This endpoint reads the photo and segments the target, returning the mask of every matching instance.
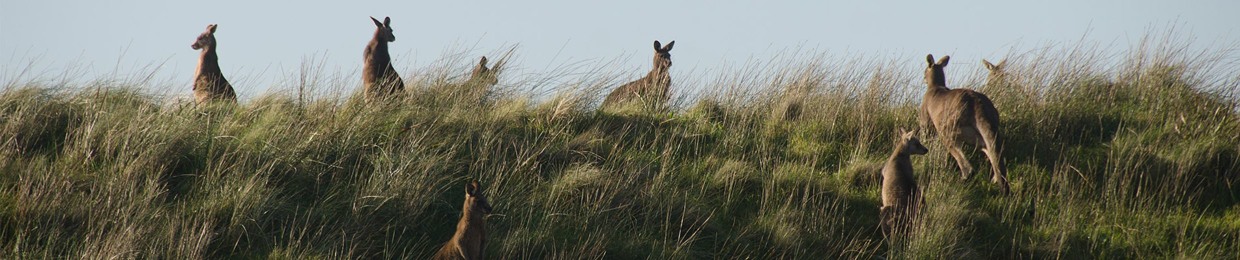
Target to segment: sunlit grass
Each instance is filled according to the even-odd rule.
[[[1009,57],[1012,85],[982,86],[984,75],[949,65],[949,87],[973,87],[991,96],[1001,112],[1013,195],[1004,198],[988,180],[989,165],[973,150],[974,178],[964,182],[936,138],[925,140],[932,153],[912,159],[928,204],[905,237],[884,239],[878,228],[878,176],[898,128],[913,128],[922,90],[920,63],[816,56],[742,68],[713,82],[673,85],[673,89],[699,88],[701,93],[664,111],[641,108],[595,111],[611,80],[592,73],[510,84],[478,101],[480,95],[455,93],[462,85],[443,67],[412,76],[409,99],[367,105],[354,98],[323,95],[309,83],[249,99],[238,105],[196,105],[143,93],[141,85],[102,82],[79,86],[45,85],[37,81],[11,83],[0,96],[0,258],[426,258],[451,235],[462,204],[464,182],[480,179],[497,214],[488,219],[488,254],[500,258],[556,259],[599,258],[978,258],[1235,258],[1240,244],[1240,134],[1239,78],[1217,75],[1236,72],[1235,65],[1218,65],[1235,54],[1224,50],[1192,54],[1182,45],[1153,42],[1130,49],[1121,63],[1111,64],[1089,45],[1042,49]],[[554,89],[548,93],[526,93],[520,89]]]

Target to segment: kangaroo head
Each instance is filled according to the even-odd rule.
[[[482,189],[477,181],[475,180],[466,185],[466,189],[465,210],[470,212],[479,213],[484,216],[491,213],[492,209],[486,198],[482,193]]]
[[[900,128],[901,138],[898,149],[905,153],[917,155],[922,155],[928,153],[928,149],[922,144],[917,136],[919,130],[910,131],[906,131]]]
[[[495,85],[499,82],[496,74],[499,67],[502,63],[502,58],[500,63],[495,64],[490,68],[487,67],[488,60],[484,55],[474,69],[471,75],[471,81],[472,81],[488,85]]]
[[[947,66],[950,56],[944,56],[935,63],[933,55],[929,54],[926,57],[928,65],[925,72],[925,80],[929,87],[936,87],[941,86],[946,87],[945,80],[944,67]]]
[[[370,17],[377,27],[375,35],[376,38],[382,41],[390,42],[394,42],[395,38],[393,34],[393,30],[390,26],[391,17],[385,17],[382,23],[374,17]]]
[[[1004,70],[1006,66],[1006,59],[1002,60],[997,64],[993,64],[983,58],[982,62],[989,72],[987,80],[988,80],[988,83],[996,83],[1001,81],[1006,77],[1006,73]]]
[[[217,28],[217,24],[209,24],[204,32],[199,35],[196,40],[191,46],[192,49],[197,50],[208,47],[212,48],[216,46],[216,41],[214,35],[213,35]]]
[[[672,64],[670,52],[674,45],[674,41],[669,42],[666,46],[661,45],[661,43],[656,40],[653,46],[655,51],[654,60],[654,65],[656,69],[660,69],[665,70],[669,68]]]

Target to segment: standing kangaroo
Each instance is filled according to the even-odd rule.
[[[1006,167],[1001,158],[1003,140],[1000,131],[1000,120],[999,113],[989,98],[983,94],[969,89],[950,89],[946,87],[944,69],[950,57],[945,55],[936,63],[931,55],[926,55],[928,66],[924,74],[927,88],[919,114],[919,121],[923,128],[932,123],[951,156],[956,160],[963,179],[968,179],[973,170],[960,147],[961,143],[968,143],[982,146],[983,151],[990,161],[993,172],[991,181],[999,185],[1004,194],[1011,193],[1006,176]]]
[[[214,34],[217,28],[217,24],[209,24],[204,32],[199,35],[196,40],[190,47],[195,50],[202,49],[193,87],[193,92],[197,103],[201,104],[212,101],[224,101],[232,103],[236,103],[236,95],[233,89],[223,75],[218,62],[218,56],[216,50],[217,44]]]
[[[395,41],[393,30],[390,26],[390,17],[386,17],[382,23],[373,17],[370,17],[377,27],[373,37],[366,47],[364,54],[363,80],[365,97],[369,100],[401,95],[404,91],[404,84],[397,72],[392,66],[387,43]]]
[[[915,132],[907,132],[900,129],[900,139],[896,142],[896,146],[881,172],[883,176],[881,190],[882,207],[880,209],[880,226],[885,236],[890,236],[892,232],[909,223],[909,219],[916,214],[922,204],[923,198],[915,180],[914,173],[910,159],[910,155],[922,155],[927,153],[928,149],[921,144]]]
[[[672,64],[670,52],[674,45],[675,41],[670,42],[664,47],[657,39],[653,45],[655,52],[652,69],[645,77],[626,84],[622,85],[611,92],[605,99],[603,103],[603,107],[607,107],[635,100],[650,102],[654,105],[661,107],[669,98],[669,90],[671,81],[669,69]]]
[[[434,255],[433,259],[464,259],[468,260],[483,259],[486,245],[486,234],[484,217],[492,211],[492,209],[483,193],[479,184],[476,180],[467,184],[462,216],[458,222],[456,231],[452,238],[442,246],[438,252]]]

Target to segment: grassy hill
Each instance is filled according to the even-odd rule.
[[[932,153],[912,158],[928,205],[909,238],[885,241],[877,230],[879,169],[891,151],[898,127],[913,128],[923,88],[920,58],[894,61],[811,59],[738,72],[710,83],[673,85],[674,92],[696,87],[707,91],[670,112],[627,110],[596,112],[601,93],[571,90],[611,87],[602,83],[563,83],[558,93],[542,99],[505,91],[483,105],[453,94],[454,83],[413,81],[409,99],[367,105],[355,100],[276,93],[231,105],[202,106],[165,100],[123,83],[51,85],[38,81],[11,83],[0,92],[0,258],[426,258],[453,233],[468,179],[480,180],[496,212],[488,220],[488,255],[498,258],[557,259],[600,258],[804,258],[1145,258],[1227,259],[1240,257],[1240,107],[1234,57],[1223,51],[1201,54],[1155,46],[1131,50],[1116,65],[1089,48],[1050,49],[1009,57],[1011,84],[983,85],[984,73],[962,73],[964,59],[947,66],[949,87],[972,87],[992,97],[1001,112],[1013,195],[1004,198],[988,180],[989,166],[980,151],[968,150],[976,171],[971,179],[963,180],[937,138],[924,139]]]

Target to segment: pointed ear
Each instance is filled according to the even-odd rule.
[[[482,56],[479,62],[478,66],[483,68],[487,68],[486,67],[488,60],[486,56]]]
[[[928,66],[933,66],[934,64],[934,59],[932,54],[928,54],[926,57],[926,60],[928,64]]]
[[[215,32],[217,28],[217,24],[209,24],[206,29],[207,29],[208,32],[213,33]]]
[[[946,67],[945,66],[947,65],[950,58],[950,56],[943,56],[942,59],[941,57],[937,63],[937,65]]]
[[[901,137],[905,137],[909,132],[904,129],[903,127],[899,127],[898,129],[898,133],[899,133]]]
[[[662,47],[661,43],[657,40],[655,40],[653,44],[653,48],[657,51],[659,51],[663,48]]]
[[[376,26],[381,27],[385,26],[378,20],[372,16],[373,17],[370,17]]]
[[[992,71],[997,69],[997,67],[995,65],[988,61],[984,59],[982,59],[982,62],[987,69]]]
[[[995,66],[998,68],[1005,68],[1006,66],[1006,58],[1002,60]]]
[[[667,45],[663,47],[661,51],[664,52],[669,52],[671,51],[674,45],[675,41],[672,41],[667,44]]]
[[[385,17],[383,24],[386,27],[390,27],[391,20],[390,17]]]

